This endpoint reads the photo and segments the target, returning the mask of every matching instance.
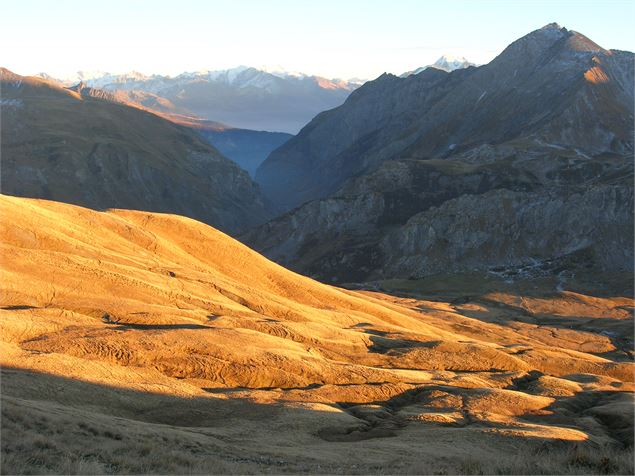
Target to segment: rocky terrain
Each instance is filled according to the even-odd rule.
[[[242,237],[245,243],[290,268],[332,282],[352,282],[386,278],[415,278],[452,270],[458,272],[536,265],[548,267],[553,260],[562,261],[573,272],[580,267],[617,271],[633,270],[633,53],[603,49],[584,36],[551,24],[514,42],[489,64],[448,73],[432,68],[404,79],[385,75],[355,91],[343,106],[323,113],[263,162],[256,175],[266,194],[281,208],[296,208]]]
[[[410,160],[388,161],[377,170],[350,182],[337,193],[326,199],[313,201],[244,235],[242,240],[284,265],[327,281],[338,282],[357,282],[388,277],[415,278],[448,271],[490,270],[497,267],[515,267],[573,255],[585,255],[584,266],[616,271],[632,269],[633,253],[633,162],[628,156],[607,155],[590,160],[573,152],[536,145],[525,151],[516,146],[480,148],[477,156],[465,154],[456,159]]]
[[[215,229],[185,217],[130,210],[99,212],[59,202],[1,196],[0,361],[2,368],[2,474],[259,473],[566,474],[633,473],[633,303],[620,276],[578,275],[554,291],[554,276],[535,276],[511,283],[493,275],[455,275],[449,280],[382,280],[372,284],[377,291],[353,291],[325,285],[286,270]]]
[[[68,89],[42,79],[18,76],[3,68],[0,74],[2,90],[2,168],[1,187],[4,194],[50,199],[102,209],[113,207],[177,213],[204,221],[229,232],[235,233],[266,220],[268,216],[259,189],[251,180],[248,174],[204,141],[193,131],[144,110],[124,104],[124,99],[112,93],[87,87],[81,84],[74,88]]]

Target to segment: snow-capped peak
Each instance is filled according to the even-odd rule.
[[[462,63],[469,62],[465,57],[456,55],[448,54],[446,53],[441,56],[436,62],[449,62]]]
[[[66,79],[71,80],[75,79],[78,81],[76,82],[94,80],[102,78],[107,76],[111,76],[110,73],[98,70],[92,71],[77,71],[75,75]]]
[[[304,73],[297,71],[292,71],[288,70],[281,65],[277,64],[278,65],[262,65],[257,68],[259,70],[273,75],[278,77],[285,78],[303,78],[309,76]]]
[[[76,74],[58,81],[66,86],[71,86],[82,83],[93,88],[108,90],[140,90],[156,94],[167,88],[176,86],[181,87],[192,82],[206,82],[223,84],[236,88],[254,88],[273,92],[284,87],[286,81],[290,87],[306,87],[310,82],[322,89],[336,89],[353,90],[364,82],[357,80],[328,79],[288,70],[279,65],[265,65],[257,68],[241,65],[229,69],[213,70],[201,70],[182,73],[176,76],[146,75],[136,71],[119,74],[113,74],[101,71],[78,71]],[[44,73],[38,75],[45,79],[54,80]]]
[[[433,64],[430,66],[440,69],[444,70],[448,72],[458,69],[466,68],[475,64],[469,62],[465,57],[461,56],[457,56],[446,54],[444,54]]]
[[[476,66],[475,64],[468,61],[465,57],[448,54],[443,54],[435,63],[422,67],[417,68],[414,70],[403,73],[400,77],[406,77],[417,74],[429,68],[433,68],[449,72],[459,69],[467,68],[471,66]]]

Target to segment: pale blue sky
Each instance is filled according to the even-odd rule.
[[[443,53],[462,55],[477,63],[488,62],[513,40],[550,22],[581,32],[606,48],[635,50],[635,2],[631,0],[502,1],[348,0],[181,0],[177,1],[147,0],[68,1],[4,0],[0,23],[0,64],[24,75],[45,71],[60,78],[79,70],[101,70],[116,73],[134,70],[144,73],[177,74],[184,71],[227,68],[243,64],[252,66],[279,65],[286,69],[332,77],[373,78],[385,71],[398,74],[432,62]]]

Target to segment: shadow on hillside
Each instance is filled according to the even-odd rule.
[[[585,270],[563,282],[556,274],[524,279],[507,280],[487,272],[477,272],[433,275],[418,279],[397,279],[360,283],[342,284],[343,287],[355,290],[377,291],[403,297],[460,304],[479,296],[494,292],[520,294],[532,297],[544,297],[558,294],[560,289],[594,297],[607,298],[621,296],[632,298],[635,292],[635,285],[633,273],[629,272],[610,273],[601,271]]]
[[[32,400],[45,400],[76,408],[82,408],[104,414],[149,423],[163,424],[184,427],[216,427],[227,422],[233,418],[244,420],[267,420],[279,413],[279,404],[260,405],[244,398],[221,399],[210,397],[182,397],[154,392],[144,392],[101,384],[39,372],[12,367],[3,367],[1,371],[2,379],[2,397],[9,396]]]
[[[197,324],[147,324],[129,323],[113,322],[116,329],[126,329],[149,330],[167,330],[190,329],[214,329],[214,326],[209,326]]]
[[[398,412],[412,404],[425,404],[435,392],[450,390],[443,386],[424,386],[404,392],[386,400],[369,403],[370,413],[360,410],[360,404],[340,402],[332,405],[345,412],[323,411],[295,405],[266,404],[230,394],[248,389],[228,389],[222,397],[184,397],[126,389],[16,368],[2,368],[2,441],[3,473],[10,474],[259,474],[264,473],[353,474],[422,473],[416,469],[424,456],[427,474],[431,468],[442,468],[437,474],[484,474],[470,470],[474,455],[484,455],[480,464],[489,464],[510,457],[510,449],[530,460],[548,452],[576,451],[581,442],[543,438],[523,432],[519,425],[477,420],[467,413],[463,423],[452,425],[406,420]],[[598,396],[558,399],[566,410],[577,414],[594,405],[612,403],[615,396],[605,392]],[[442,425],[446,441],[450,438],[452,445],[439,441],[438,451],[425,447],[438,439]],[[615,461],[628,460],[632,454],[619,449]],[[571,425],[571,420],[552,419],[549,424]],[[484,390],[451,388],[452,392],[478,392]],[[599,474],[585,466],[581,473]],[[554,474],[562,469],[552,464]],[[537,417],[543,425],[547,417]],[[392,454],[399,447],[399,458]]]
[[[494,324],[500,324],[508,326],[516,322],[520,322],[544,328],[560,329],[598,334],[609,339],[616,350],[607,357],[621,361],[633,361],[633,337],[635,330],[635,322],[632,314],[629,318],[592,317],[581,315],[566,316],[559,314],[544,312],[531,312],[519,305],[513,305],[492,300],[482,297],[475,297],[470,301],[466,301],[467,304],[472,303],[478,304],[482,309],[467,309],[463,306],[455,311],[467,317]],[[545,299],[558,298],[558,294],[550,293],[545,293],[534,297]]]
[[[405,419],[400,412],[414,405],[434,413],[449,414],[458,412],[460,416],[457,420],[439,421],[435,423],[423,423],[432,426],[442,426],[459,430],[504,431],[506,435],[519,431],[516,436],[526,441],[541,438],[522,434],[524,422],[544,425],[578,429],[607,444],[624,449],[633,448],[634,423],[632,393],[619,391],[581,391],[574,395],[557,397],[553,403],[541,411],[529,410],[510,421],[504,423],[496,418],[489,420],[481,410],[472,413],[465,405],[465,398],[487,394],[491,388],[463,388],[432,384],[425,385],[402,392],[388,399],[368,402],[366,408],[381,408],[381,411],[360,411],[358,403],[338,402],[339,406],[354,416],[365,421],[365,425],[352,431],[344,432],[334,428],[320,430],[321,436],[329,441],[354,441],[380,437],[396,436],[399,430],[407,426],[420,423]],[[535,371],[525,377],[517,379],[506,390],[518,391],[533,395],[531,384],[543,374]],[[510,404],[502,399],[499,406],[494,402],[488,412],[505,414],[508,410],[500,407]],[[454,395],[461,404],[455,408],[444,407],[442,402],[451,400]],[[544,444],[551,445],[558,443],[565,445],[572,442],[544,439]],[[594,377],[586,374],[570,375],[571,379]]]
[[[403,280],[399,281],[385,282],[383,286],[373,290],[403,298],[444,303],[449,303],[458,314],[487,323],[509,326],[518,323],[534,325],[540,328],[570,330],[597,334],[609,339],[616,350],[602,355],[612,360],[625,361],[633,361],[635,354],[633,350],[633,336],[635,332],[635,322],[633,318],[633,306],[623,305],[602,309],[609,317],[594,317],[590,311],[594,311],[593,304],[588,304],[588,310],[580,310],[578,314],[563,315],[557,311],[558,301],[563,295],[554,289],[553,279],[508,283],[488,277],[485,282],[479,281],[478,276],[462,276],[460,281],[455,276],[450,278],[439,277],[439,283],[430,278],[418,281]],[[574,291],[589,298],[632,297],[629,293],[608,292],[606,287],[599,286],[595,292],[587,288]],[[537,299],[554,302],[554,311],[533,312],[523,305],[523,298]],[[488,296],[494,292],[517,296],[517,303],[505,303]],[[421,302],[416,305],[416,309],[425,312],[438,312],[438,308]],[[622,317],[610,317],[613,312]],[[613,284],[609,287],[614,290],[618,287]],[[445,288],[445,280],[449,280]],[[563,302],[560,307],[567,305]]]
[[[235,428],[242,423],[262,425],[263,429],[276,427],[272,422],[306,422],[307,427],[302,429],[307,435],[316,436],[325,441],[358,441],[387,437],[396,437],[404,427],[434,428],[440,426],[453,427],[457,430],[469,427],[473,430],[496,428],[511,433],[522,428],[513,422],[489,421],[460,407],[455,409],[463,414],[462,424],[433,423],[406,419],[398,412],[411,405],[426,405],[431,403],[439,392],[460,396],[490,392],[488,388],[463,388],[434,384],[424,384],[397,394],[385,400],[369,401],[363,404],[343,401],[332,402],[334,409],[343,410],[346,414],[329,411],[323,411],[279,403],[260,403],[254,401],[248,391],[275,391],[277,397],[282,397],[281,392],[309,391],[332,385],[315,384],[296,388],[203,388],[211,397],[184,397],[154,392],[143,392],[6,366],[2,371],[3,396],[50,403],[69,407],[71,414],[77,409],[109,417],[123,418],[143,423],[168,425],[178,427],[226,429]],[[533,422],[550,425],[556,424],[575,428],[594,407],[603,407],[620,399],[633,399],[631,394],[616,392],[581,392],[571,397],[561,397],[550,407],[551,411],[544,414],[527,413],[524,417]],[[607,433],[618,441],[632,446],[632,436],[628,438],[633,428],[624,423],[623,418],[612,418],[610,414],[601,421]],[[518,382],[508,389],[529,392],[530,377]],[[521,438],[525,441],[551,441],[520,433],[512,438]],[[315,426],[316,416],[323,415],[324,427]],[[371,412],[359,411],[363,407],[372,408]],[[316,401],[324,401],[323,397],[316,396]],[[432,405],[429,411],[440,411]],[[350,416],[356,417],[357,422],[351,422]]]

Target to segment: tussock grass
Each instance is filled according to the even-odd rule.
[[[130,421],[123,428],[116,419],[101,415],[90,421],[84,421],[80,415],[74,417],[52,413],[48,416],[3,398],[2,405],[1,436],[1,459],[0,474],[79,474],[83,475],[102,474],[253,474],[255,469],[233,460],[227,455],[221,455],[216,447],[205,448],[196,437],[191,438],[169,426],[161,425],[154,426],[138,423],[138,428],[130,428]]]
[[[513,454],[495,454],[452,459],[441,457],[412,465],[388,467],[353,465],[343,467],[324,461],[297,461],[281,465],[279,461],[254,454],[237,455],[228,453],[213,443],[214,438],[167,425],[155,425],[99,415],[89,421],[80,414],[57,413],[53,407],[47,415],[44,408],[26,407],[9,399],[3,399],[1,429],[1,474],[80,474],[85,475],[108,474],[278,474],[355,474],[526,475],[634,474],[633,450],[582,444],[574,446],[547,446],[537,450],[529,443]]]
[[[529,447],[524,451],[520,451],[515,454],[500,454],[496,458],[471,456],[452,464],[440,464],[433,462],[413,465],[404,472],[407,474],[424,474],[447,475],[455,474],[468,475],[604,475],[612,474],[619,475],[634,475],[634,454],[632,448],[625,449],[607,446],[599,446],[587,444],[568,447],[557,446],[536,451],[531,451]]]

